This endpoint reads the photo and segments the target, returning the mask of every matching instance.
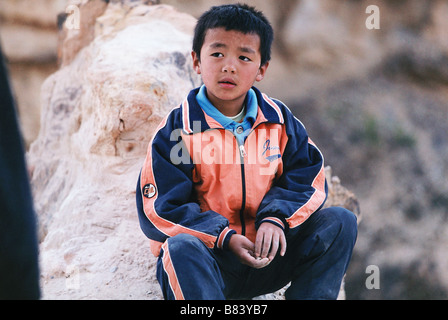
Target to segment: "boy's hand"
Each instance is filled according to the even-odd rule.
[[[259,228],[257,232],[255,246],[255,257],[268,258],[270,262],[273,260],[280,246],[280,255],[284,256],[286,249],[286,240],[284,232],[281,228],[273,224],[269,223],[262,223]]]
[[[264,259],[256,258],[254,253],[255,245],[249,239],[244,236],[237,234],[233,234],[229,241],[229,248],[239,259],[241,263],[245,264],[254,268],[262,268],[266,266],[270,263],[269,259],[265,257]]]

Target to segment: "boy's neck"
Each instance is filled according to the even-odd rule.
[[[246,112],[246,105],[244,104],[240,113],[234,116],[229,116],[228,118],[238,123],[241,123],[244,119]]]
[[[206,94],[208,99],[212,103],[214,107],[224,115],[228,117],[232,117],[238,115],[242,110],[244,106],[245,96],[244,97],[234,101],[213,101],[216,99],[211,98],[209,94]]]

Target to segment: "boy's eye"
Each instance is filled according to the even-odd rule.
[[[218,52],[211,54],[211,56],[216,57],[223,57],[223,54]]]
[[[251,59],[245,56],[240,56],[239,58],[244,61],[247,62],[251,61]]]

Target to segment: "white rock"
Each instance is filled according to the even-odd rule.
[[[168,6],[139,6],[139,10],[130,10],[119,4],[109,4],[99,23],[97,36],[88,46],[82,49],[72,61],[47,79],[42,87],[42,109],[41,128],[38,138],[32,145],[28,154],[35,204],[39,222],[40,252],[43,294],[43,299],[130,299],[148,298],[148,291],[152,292],[151,299],[161,299],[161,294],[155,279],[155,259],[150,252],[147,240],[140,229],[135,204],[135,186],[149,141],[156,126],[172,107],[177,106],[192,88],[200,85],[200,81],[191,68],[190,56],[192,35],[195,19]]]

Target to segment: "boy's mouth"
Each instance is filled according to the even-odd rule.
[[[236,84],[233,80],[229,79],[224,79],[219,81],[218,80],[218,84],[222,85],[220,86],[228,87],[232,87],[236,86]]]

